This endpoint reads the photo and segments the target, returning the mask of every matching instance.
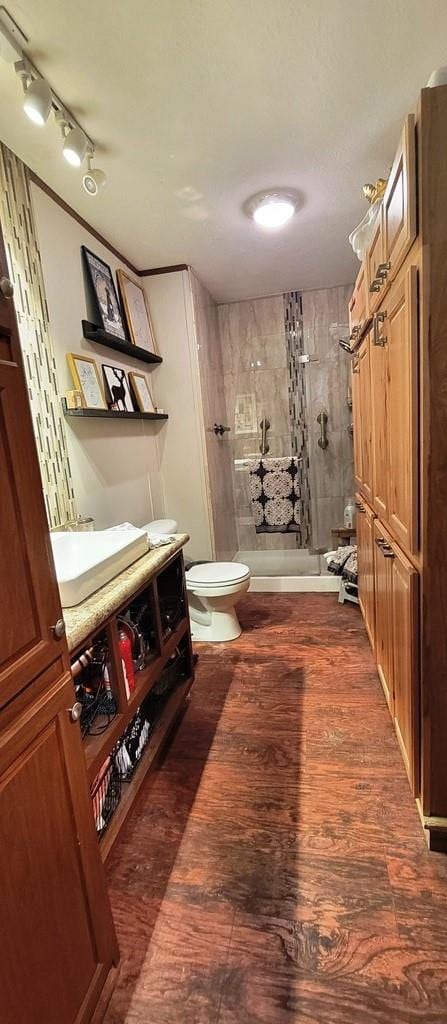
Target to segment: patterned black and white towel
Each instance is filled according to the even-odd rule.
[[[256,533],[271,532],[300,532],[301,495],[300,482],[300,460],[296,457],[283,457],[279,458],[260,458],[249,462],[251,504]]]

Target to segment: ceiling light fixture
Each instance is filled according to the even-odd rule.
[[[85,190],[89,195],[96,196],[100,190],[106,183],[106,175],[104,171],[98,168],[92,168],[92,161],[95,153],[90,151],[87,153],[88,170],[83,177],[83,186]]]
[[[30,120],[34,123],[40,126],[44,125],[48,119],[52,106],[52,95],[51,90],[47,82],[42,78],[35,78],[26,89],[23,105],[24,110]]]
[[[95,144],[45,80],[37,68],[24,52],[24,47],[28,45],[28,39],[3,6],[0,6],[0,58],[14,65],[15,71],[21,80],[25,94],[23,104],[24,111],[34,123],[41,126],[45,124],[53,110],[56,122],[60,125],[63,137],[63,154],[68,163],[75,167],[80,167],[88,154],[89,160],[89,172],[83,176],[83,186],[90,195],[96,195],[105,183],[107,175],[101,170],[90,166],[95,153]]]
[[[71,127],[64,139],[63,150],[63,154],[68,163],[72,166],[76,167],[80,167],[86,155],[88,144],[87,138],[83,132],[78,126]]]
[[[245,203],[245,212],[261,227],[268,230],[273,230],[284,226],[294,215],[298,206],[298,194],[292,190],[277,189],[258,193]]]

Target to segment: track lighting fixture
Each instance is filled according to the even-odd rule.
[[[87,155],[88,170],[83,177],[83,186],[85,190],[89,195],[96,196],[100,190],[106,183],[106,177],[105,172],[98,168],[92,168],[92,161],[95,153],[90,151]]]
[[[26,89],[23,105],[24,111],[32,122],[40,126],[44,125],[48,119],[52,106],[52,96],[50,88],[47,83],[43,78],[35,78]]]
[[[95,152],[95,145],[42,76],[37,68],[26,55],[23,48],[28,47],[29,41],[15,21],[11,17],[3,5],[0,9],[0,58],[14,65],[15,70],[22,82],[24,92],[23,109],[32,122],[43,127],[53,109],[56,122],[61,126],[63,138],[63,155],[71,166],[80,168],[87,154],[88,170],[83,176],[83,188],[91,195],[97,195],[106,182],[105,172],[98,168],[92,168],[92,162]]]

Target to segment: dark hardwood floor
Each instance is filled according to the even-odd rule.
[[[107,1024],[358,1024],[447,1024],[447,857],[427,851],[358,608],[338,605],[334,595],[254,595],[248,596],[239,607],[244,634],[230,645],[199,645],[200,661],[191,702],[159,770],[145,785],[122,840],[111,857],[108,874],[122,958],[121,976],[106,1018]]]

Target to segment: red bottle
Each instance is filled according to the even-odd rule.
[[[135,691],[135,679],[132,654],[132,646],[129,637],[124,629],[120,629],[118,643],[121,659],[127,696],[129,698],[131,693]]]

